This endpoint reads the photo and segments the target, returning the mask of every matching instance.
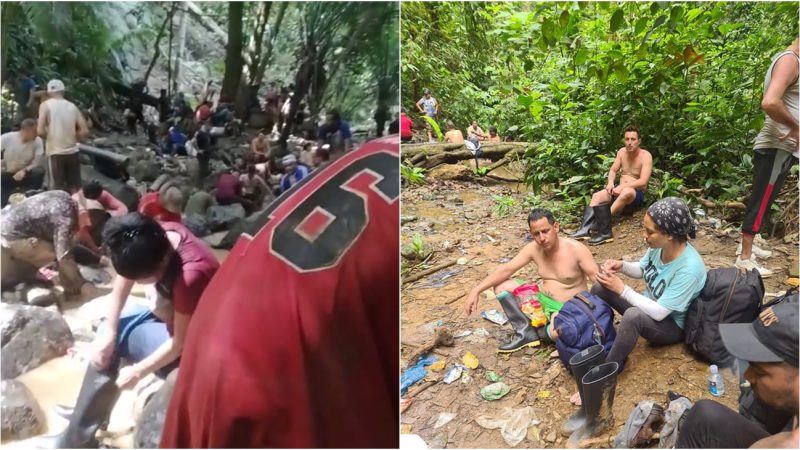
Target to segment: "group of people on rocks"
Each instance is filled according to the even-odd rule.
[[[657,346],[683,342],[687,312],[703,290],[707,276],[702,254],[689,242],[696,237],[695,220],[685,201],[675,197],[661,198],[649,205],[643,218],[641,235],[649,248],[638,262],[611,258],[599,265],[579,239],[587,239],[594,245],[612,241],[611,216],[645,205],[645,194],[654,163],[651,153],[640,147],[641,139],[638,128],[629,125],[623,132],[625,146],[617,151],[605,188],[594,193],[585,211],[580,228],[568,237],[561,235],[559,223],[550,211],[536,207],[526,219],[532,240],[510,261],[501,265],[469,292],[465,306],[467,315],[477,311],[481,293],[492,288],[514,331],[512,339],[499,347],[499,352],[512,352],[543,342],[557,342],[562,333],[576,331],[559,327],[557,317],[570,299],[594,299],[609,306],[621,316],[612,346],[603,351],[607,380],[612,378],[629,364],[628,359],[640,337]],[[744,374],[760,404],[760,416],[742,415],[710,400],[697,401],[683,421],[677,440],[678,448],[798,447],[798,303],[796,294],[787,296],[778,304],[764,309],[752,324],[721,324],[721,342],[732,355],[749,365]],[[789,171],[798,161],[798,62],[798,39],[790,47],[774,56],[766,76],[762,106],[767,118],[753,145],[755,153],[752,195],[747,205],[735,267],[756,272],[763,278],[773,273],[756,262],[755,255],[770,255],[767,251],[754,246],[753,241]],[[538,298],[547,320],[545,325],[534,327],[529,317],[522,312],[515,290],[525,281],[513,278],[515,273],[531,262],[536,265],[541,280]],[[600,401],[609,403],[609,384],[587,383],[586,370],[578,370],[571,358],[570,367],[576,377],[578,391],[570,400],[579,405],[591,399],[589,407],[599,409]],[[611,425],[595,426],[579,434],[577,425],[571,429],[583,438],[601,433]],[[645,280],[644,292],[637,292],[619,276]],[[473,122],[470,132],[480,133]],[[564,428],[578,423],[569,419]],[[761,305],[762,299],[751,299]]]

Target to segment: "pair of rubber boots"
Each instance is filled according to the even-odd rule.
[[[603,346],[598,344],[581,351],[571,357],[569,363],[576,382],[582,403],[580,409],[566,421],[562,429],[563,435],[569,435],[568,448],[578,448],[581,441],[597,436],[611,427],[614,421],[612,409],[615,395],[616,381],[619,365],[615,362],[605,362],[605,355]]]
[[[508,291],[503,291],[496,297],[501,305],[515,333],[510,340],[498,347],[497,352],[502,353],[511,353],[527,347],[533,347],[539,345],[540,341],[549,342],[550,340],[546,332],[546,326],[536,328],[532,326],[531,320],[521,309],[516,297]]]
[[[613,241],[611,218],[611,203],[603,203],[595,206],[587,206],[584,211],[581,227],[574,233],[570,237],[577,240],[589,239],[589,245],[597,245]],[[594,237],[589,236],[591,231],[595,231]]]
[[[119,396],[120,391],[116,384],[116,380],[118,373],[118,363],[114,364],[112,368],[102,371],[98,370],[90,362],[85,375],[74,408],[65,407],[60,405],[56,407],[56,413],[70,421],[67,427],[62,433],[41,438],[36,442],[36,447],[45,449],[66,448],[99,448],[100,444],[96,437],[97,430],[107,427],[110,415]]]

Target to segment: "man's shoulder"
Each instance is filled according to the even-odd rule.
[[[19,136],[19,131],[9,131],[11,132],[2,133],[4,134],[0,135],[0,140],[2,140],[2,142],[7,144],[12,141],[18,138]],[[37,139],[39,139],[38,136]]]
[[[569,248],[574,251],[579,251],[581,252],[589,250],[584,244],[577,240],[564,236],[559,237],[559,238],[563,244]]]
[[[652,155],[650,151],[646,150],[647,149],[640,148],[641,153],[642,151],[641,155],[646,158],[652,159]]]

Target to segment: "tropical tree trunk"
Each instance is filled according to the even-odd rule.
[[[181,84],[181,62],[185,56],[185,50],[187,29],[189,20],[189,16],[186,4],[182,2],[179,7],[180,9],[180,15],[178,27],[179,28],[178,41],[178,45],[175,60],[175,65],[172,89],[173,92],[178,92]]]
[[[280,2],[279,7],[278,14],[274,24],[268,28],[268,33],[266,47],[264,50],[263,55],[255,71],[254,76],[255,84],[262,84],[265,71],[271,61],[274,46],[276,39],[280,32],[281,25],[287,8],[289,4],[288,2]]]
[[[170,21],[172,12],[170,10],[166,16],[157,35],[154,46],[154,55],[144,75],[143,80],[146,85],[150,75],[150,74],[156,63],[158,59],[161,54],[160,46],[160,42],[163,37],[166,30],[166,26]]]
[[[220,97],[220,101],[231,102],[236,100],[237,94],[242,77],[244,61],[242,53],[243,47],[243,17],[244,3],[240,2],[229,2],[228,9],[228,42],[226,46],[225,70]]]

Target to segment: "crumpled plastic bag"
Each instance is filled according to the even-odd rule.
[[[497,416],[493,417],[485,416],[481,416],[475,419],[475,422],[483,428],[492,429],[500,428],[503,439],[510,447],[514,447],[525,439],[529,427],[541,423],[536,417],[532,407],[524,407],[522,408],[506,408]]]
[[[470,369],[476,369],[479,365],[479,361],[477,357],[469,351],[463,356],[462,361],[464,365],[464,366]]]
[[[501,398],[510,392],[510,387],[502,382],[496,382],[485,387],[481,389],[480,393],[483,398],[490,401],[497,400]]]
[[[433,356],[429,356],[425,358],[422,358],[413,366],[407,369],[401,376],[401,395],[405,395],[405,394],[410,386],[423,379],[427,373],[425,366],[433,364],[439,357]]]
[[[434,426],[434,429],[440,428],[450,422],[456,415],[456,413],[453,413],[443,412],[441,413],[440,413]]]

